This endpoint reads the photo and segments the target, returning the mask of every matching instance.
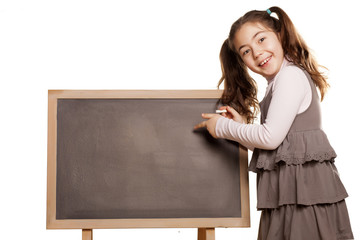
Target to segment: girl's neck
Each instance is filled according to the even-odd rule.
[[[268,83],[269,84],[274,81],[274,80],[278,75],[280,73],[284,66],[285,66],[290,62],[285,58],[287,57],[284,57],[282,63],[282,64],[279,70],[275,75],[275,76],[270,78],[266,78],[266,79]]]

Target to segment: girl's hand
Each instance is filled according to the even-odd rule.
[[[229,106],[224,106],[219,108],[221,109],[219,110],[227,110],[227,112],[226,113],[222,113],[222,116],[227,117],[225,118],[231,119],[237,122],[244,123],[246,123],[246,119],[242,116],[233,108]]]
[[[217,138],[216,134],[215,133],[215,129],[217,120],[221,117],[219,114],[215,114],[205,113],[207,114],[202,114],[202,118],[205,119],[209,119],[206,121],[204,121],[198,124],[194,127],[194,129],[198,129],[201,128],[206,127],[208,131],[212,136],[212,137]]]

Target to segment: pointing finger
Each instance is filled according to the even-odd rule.
[[[202,116],[202,118],[207,119],[209,119],[213,117],[218,116],[218,114],[208,113],[203,113]]]
[[[206,127],[206,121],[204,121],[200,123],[195,126],[194,129],[198,129],[201,128]]]

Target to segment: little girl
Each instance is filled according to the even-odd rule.
[[[320,101],[315,87],[319,89],[322,100],[329,85],[307,46],[284,11],[277,7],[272,7],[266,11],[250,11],[233,24],[228,37],[223,44],[220,54],[223,75],[219,83],[224,82],[224,91],[221,99],[222,103],[229,106],[219,108],[228,111],[221,116],[217,114],[202,114],[203,118],[208,120],[198,124],[195,128],[206,127],[213,137],[234,140],[254,151],[250,164],[248,169],[257,173],[257,208],[262,211],[258,236],[258,240],[329,240],[354,239],[344,198],[348,196],[334,164],[336,154],[321,127]],[[248,73],[248,69],[265,77],[268,83],[266,94],[263,100],[258,105],[256,84]],[[252,124],[260,106],[261,125]]]

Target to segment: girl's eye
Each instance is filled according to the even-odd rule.
[[[264,37],[259,40],[260,43],[264,41],[266,39]]]
[[[250,50],[248,49],[243,52],[243,56],[250,52]]]

